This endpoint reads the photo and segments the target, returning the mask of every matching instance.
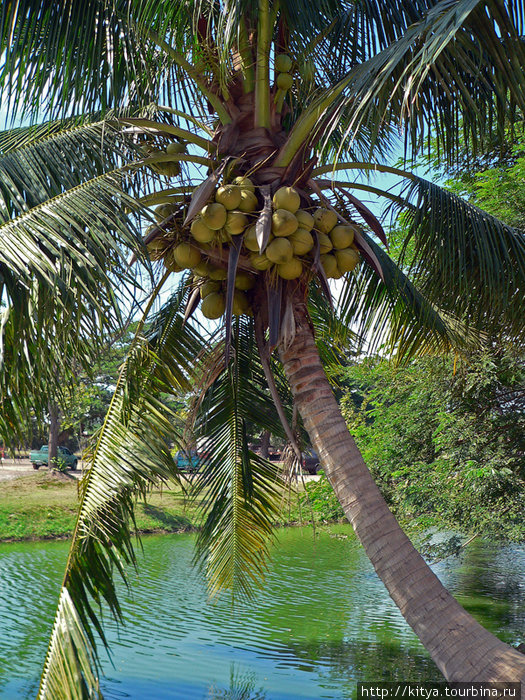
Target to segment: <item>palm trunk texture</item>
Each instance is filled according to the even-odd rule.
[[[525,656],[507,645],[485,629],[463,609],[443,585],[411,543],[388,508],[347,428],[320,361],[312,330],[304,304],[295,302],[296,337],[288,349],[280,348],[281,359],[305,426],[336,495],[376,571],[403,615],[448,681],[522,682],[522,698],[525,697]]]

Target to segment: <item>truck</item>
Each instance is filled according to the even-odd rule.
[[[59,446],[57,449],[57,458],[59,466],[62,464],[73,471],[77,469],[78,459],[69,449]],[[41,466],[47,466],[48,462],[48,445],[42,445],[39,450],[35,450],[31,451],[29,457],[33,468],[37,470]]]

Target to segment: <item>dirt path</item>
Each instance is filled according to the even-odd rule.
[[[33,468],[29,459],[10,459],[6,458],[0,462],[0,481],[5,481],[14,479],[36,473]],[[76,478],[80,478],[82,471],[82,464],[80,461],[76,471],[67,472]],[[48,470],[44,467],[41,467],[40,470]]]

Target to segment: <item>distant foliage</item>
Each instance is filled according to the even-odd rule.
[[[336,497],[332,488],[325,475],[324,471],[320,470],[320,480],[306,483],[306,493],[301,497],[304,505],[308,500],[314,516],[315,521],[328,521],[346,518],[344,512],[339,502]]]
[[[342,400],[343,413],[388,503],[397,515],[407,520],[416,518],[421,525],[439,523],[468,532],[477,532],[514,539],[524,539],[522,494],[525,484],[525,370],[523,356],[496,349],[478,354],[456,364],[454,373],[454,359],[421,359],[399,369],[381,359],[368,359],[344,371],[347,387]]]

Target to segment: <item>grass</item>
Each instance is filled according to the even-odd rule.
[[[53,475],[45,470],[37,473],[11,480],[0,482],[0,541],[51,539],[71,537],[75,524],[78,503],[77,480],[67,475]],[[180,532],[199,528],[202,523],[202,515],[199,508],[199,503],[190,503],[180,488],[175,486],[154,491],[148,495],[147,503],[138,503],[136,510],[136,519],[137,529],[142,532]],[[282,525],[310,519],[310,510],[306,507],[299,508],[297,497],[292,495],[290,500],[286,494],[283,500],[282,516],[277,525]]]

